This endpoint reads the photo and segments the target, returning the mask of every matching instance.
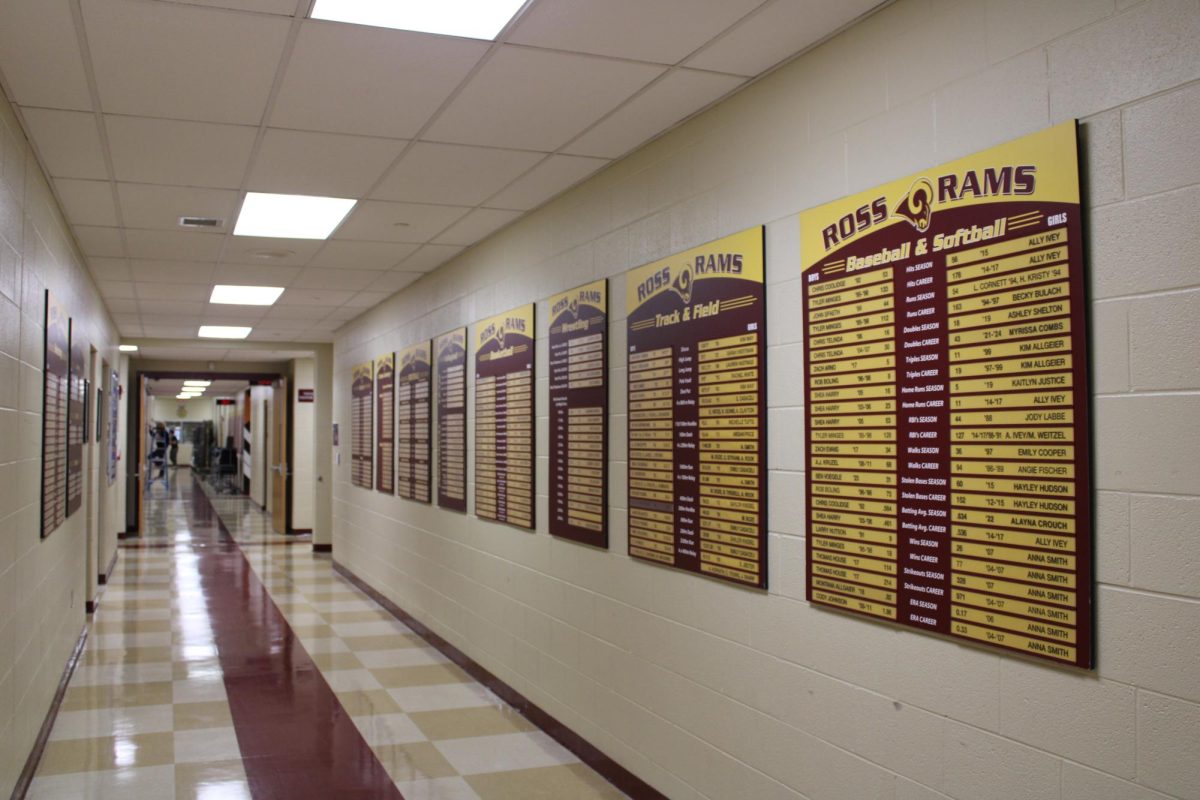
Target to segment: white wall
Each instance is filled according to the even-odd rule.
[[[42,724],[65,665],[84,624],[88,551],[85,506],[43,541],[40,537],[41,446],[44,292],[47,286],[74,321],[76,333],[110,363],[118,363],[118,334],[79,255],[47,183],[7,101],[0,97],[0,797],[10,794]],[[115,548],[115,531],[104,530],[94,561],[106,566]],[[125,484],[122,478],[110,488],[101,481],[95,490],[107,492],[106,507],[119,508]]]
[[[901,0],[512,226],[349,324],[335,341],[335,419],[349,435],[349,368],[355,363],[600,276],[619,278],[629,268],[758,223],[768,223],[770,491],[770,592],[758,593],[629,560],[625,527],[625,346],[622,302],[612,310],[611,550],[601,553],[546,534],[546,304],[538,309],[538,531],[532,534],[351,487],[348,456],[335,471],[334,557],[598,747],[673,798],[1072,800],[1200,798],[1200,287],[1200,4],[1192,0]],[[797,211],[1072,118],[1083,119],[1094,379],[1098,669],[1083,673],[818,609],[804,602],[803,382]]]
[[[149,410],[150,421],[182,421],[201,422],[213,420],[215,416],[214,407],[214,397],[200,397],[181,400],[171,397],[156,396],[151,398],[151,406]],[[180,416],[179,407],[185,408],[185,413]]]
[[[269,466],[271,462],[271,447],[267,427],[268,422],[264,411],[265,405],[271,401],[272,387],[266,386],[251,386],[251,475],[250,496],[253,501],[268,511],[271,494],[269,487]]]
[[[293,434],[291,445],[292,477],[292,528],[296,530],[313,530],[315,523],[315,501],[317,488],[316,471],[315,402],[300,403],[297,399],[299,389],[315,389],[316,371],[315,359],[307,358],[294,360],[292,380],[289,387]]]

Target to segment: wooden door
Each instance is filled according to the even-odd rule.
[[[272,518],[274,532],[280,534],[287,533],[287,483],[289,478],[287,425],[289,400],[287,378],[281,377],[273,385],[271,408],[270,446]]]

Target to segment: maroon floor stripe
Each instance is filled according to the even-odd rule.
[[[219,528],[224,535],[218,547],[196,548],[197,566],[224,677],[231,712],[249,784],[254,798],[272,799],[402,800],[402,796],[295,635],[212,508],[199,486],[194,486],[189,513],[192,526]]]

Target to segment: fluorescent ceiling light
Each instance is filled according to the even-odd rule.
[[[137,352],[139,348],[137,345],[129,344],[121,344],[118,348],[120,352]]]
[[[199,327],[198,336],[202,338],[239,339],[244,339],[248,336],[252,329],[251,327],[203,325]]]
[[[284,291],[282,287],[248,286],[234,285],[215,285],[209,300],[210,304],[225,304],[259,306],[272,306]]]
[[[176,395],[176,399],[191,399],[200,396],[199,394],[188,392],[182,392]]]
[[[234,236],[248,236],[322,240],[327,238],[356,204],[356,199],[248,192],[246,196],[234,230]]]
[[[397,29],[489,40],[493,40],[524,4],[524,0],[427,0],[420,2],[413,0],[316,0],[310,18]]]
[[[203,388],[211,385],[212,381],[208,380],[185,380],[182,384],[186,387],[192,387]]]

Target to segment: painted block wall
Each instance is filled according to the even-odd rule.
[[[770,516],[770,591],[759,593],[630,560],[625,553],[625,336],[621,303],[611,312],[610,550],[601,553],[547,534],[546,303],[538,304],[538,529],[528,533],[350,486],[348,442],[335,472],[334,557],[602,750],[673,798],[810,798],[814,800],[1141,800],[1200,797],[1200,216],[1200,4],[1193,0],[900,0],[497,234],[342,328],[335,341],[335,421],[349,434],[350,365],[605,275],[618,297],[625,270],[753,225],[767,223]],[[1082,120],[1091,301],[1096,507],[1098,669],[1090,673],[1061,668],[811,607],[804,598],[803,403],[798,211],[1074,117]]]
[[[291,444],[292,484],[292,527],[297,530],[312,530],[315,524],[315,505],[317,465],[315,459],[315,427],[316,421],[315,402],[298,402],[298,390],[302,388],[314,389],[316,367],[315,358],[294,359],[292,369],[292,380],[288,385],[293,432]]]
[[[70,654],[84,626],[89,550],[86,538],[87,503],[44,541],[40,537],[41,442],[44,292],[48,286],[74,320],[77,332],[110,364],[119,364],[118,333],[74,244],[44,176],[7,101],[0,96],[0,797],[10,794],[37,735]],[[120,479],[111,487],[101,480],[105,512],[94,562],[106,566],[115,551],[115,532],[125,483]]]

